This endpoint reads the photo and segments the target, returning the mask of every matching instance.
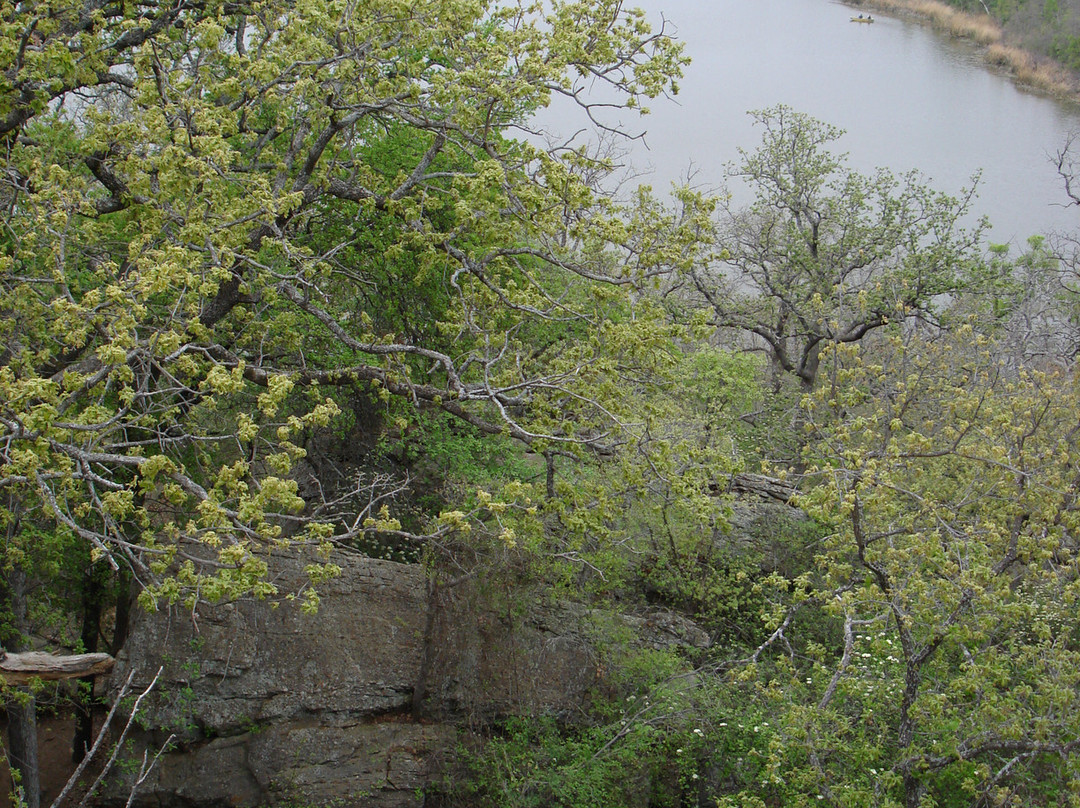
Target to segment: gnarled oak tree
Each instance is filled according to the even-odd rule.
[[[752,113],[763,134],[761,145],[731,169],[730,178],[746,183],[755,197],[745,209],[730,200],[722,205],[716,239],[719,261],[693,264],[687,273],[697,293],[714,314],[715,325],[745,334],[771,358],[778,381],[785,373],[797,379],[802,390],[811,390],[817,381],[822,351],[831,345],[857,342],[888,323],[911,317],[933,318],[946,297],[986,281],[979,252],[980,228],[968,231],[961,224],[967,212],[970,192],[957,198],[929,189],[914,172],[899,178],[883,169],[868,177],[847,167],[843,158],[828,149],[844,132],[788,107],[780,106]]]
[[[344,388],[449,414],[485,434],[510,436],[538,451],[611,451],[633,414],[622,410],[620,386],[594,383],[623,361],[648,364],[648,352],[628,343],[667,335],[653,318],[634,316],[624,288],[632,279],[603,255],[626,238],[626,225],[582,179],[583,155],[533,146],[522,137],[530,114],[558,94],[575,97],[583,80],[610,84],[629,107],[672,89],[683,63],[679,46],[616,0],[495,4],[478,0],[305,2],[4,2],[0,140],[4,153],[0,247],[0,480],[6,521],[41,513],[113,564],[129,564],[151,597],[277,595],[265,578],[265,551],[294,542],[314,543],[400,525],[378,510],[398,483],[362,478],[345,495],[301,498],[291,469],[304,452],[298,435],[333,421],[340,409],[330,391]],[[430,528],[434,536],[461,527],[456,510]],[[623,327],[609,328],[611,310],[623,311]],[[315,565],[313,580],[333,570]]]

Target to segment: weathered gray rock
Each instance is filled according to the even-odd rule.
[[[664,610],[655,610],[644,616],[624,616],[623,620],[633,629],[643,645],[659,650],[679,648],[707,649],[711,644],[709,633],[689,619],[676,613]]]
[[[322,587],[323,602],[317,615],[305,615],[292,603],[275,607],[254,602],[137,615],[129,640],[118,658],[113,683],[119,683],[136,667],[135,687],[145,686],[162,668],[156,695],[148,701],[145,718],[150,728],[136,737],[136,752],[152,749],[171,733],[179,739],[179,747],[164,755],[138,792],[138,805],[251,806],[302,799],[307,804],[361,805],[390,808],[417,805],[417,789],[426,782],[429,750],[445,748],[453,736],[452,728],[414,723],[408,713],[420,671],[427,600],[425,576],[420,568],[340,553],[333,560],[343,568],[342,575]],[[281,591],[295,590],[304,581],[301,561],[282,557],[274,572]],[[113,779],[103,801],[125,800],[133,778],[130,773]]]
[[[793,575],[806,568],[819,537],[818,528],[802,510],[787,503],[763,495],[754,499],[747,498],[734,502],[727,529],[716,537],[718,543],[733,550],[739,555],[754,561],[764,573],[779,572],[785,575]]]
[[[587,610],[578,604],[552,604],[540,601],[517,605],[521,613],[494,611],[483,606],[485,595],[470,588],[440,598],[430,645],[432,653],[426,711],[447,720],[487,721],[500,716],[517,713],[567,713],[579,709],[597,676],[596,654],[586,635]]]
[[[158,691],[147,703],[147,728],[135,736],[135,757],[156,750],[170,733],[180,739],[177,748],[164,754],[138,791],[137,805],[200,807],[293,804],[402,808],[422,805],[422,792],[455,747],[460,727],[510,714],[572,714],[580,711],[601,673],[595,650],[596,616],[581,604],[554,603],[523,588],[509,587],[493,595],[489,584],[473,578],[451,589],[431,590],[421,567],[338,553],[334,559],[343,573],[323,587],[319,614],[306,617],[292,604],[245,603],[138,615],[113,675],[114,688],[136,667],[135,687],[145,686],[161,667]],[[642,617],[622,619],[621,626],[650,647],[707,646],[708,636],[687,620],[660,611]],[[302,586],[302,561],[285,556],[274,570],[282,592]],[[101,801],[110,805],[125,802],[134,774],[116,774]]]
[[[334,727],[311,721],[286,723],[234,737],[214,739],[165,755],[137,793],[137,805],[249,806],[278,803],[317,806],[370,806],[374,808],[414,808],[423,804],[422,790],[432,776],[431,755],[452,748],[457,734],[451,726],[396,722],[357,723]],[[118,797],[126,793],[131,781],[129,777],[114,781],[110,791]]]
[[[168,696],[153,700],[148,717],[153,724],[178,732],[184,738],[206,735],[230,735],[256,726],[323,715],[328,721],[343,721],[407,708],[410,703],[421,659],[427,583],[420,568],[341,553],[334,560],[344,573],[321,587],[323,598],[318,615],[306,615],[288,602],[274,609],[264,602],[246,602],[214,607],[200,606],[196,613],[175,608],[167,612],[137,615],[131,634],[118,658],[113,682],[123,681],[132,665],[139,669],[134,687],[150,681],[159,666],[164,668],[159,690]],[[275,575],[282,591],[299,588],[303,580],[302,566],[298,559],[282,558]]]

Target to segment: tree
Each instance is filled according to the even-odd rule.
[[[822,351],[835,344],[856,343],[890,322],[913,317],[933,319],[944,297],[966,289],[979,277],[981,225],[970,232],[961,227],[973,191],[956,198],[930,190],[914,172],[898,178],[883,169],[868,177],[847,168],[843,158],[827,150],[844,132],[782,105],[751,114],[763,131],[762,145],[731,169],[731,178],[747,184],[755,199],[745,210],[722,201],[716,241],[718,260],[692,263],[687,274],[694,290],[713,315],[714,325],[745,334],[772,359],[778,385],[783,373],[795,377],[805,392],[817,383]]]
[[[345,428],[343,410],[358,401],[375,423],[406,431],[413,419],[451,419],[472,439],[511,440],[534,454],[609,455],[636,433],[635,413],[623,403],[612,369],[642,384],[665,367],[649,348],[670,334],[659,315],[636,311],[632,277],[610,258],[628,233],[619,211],[584,180],[604,167],[578,152],[544,151],[513,135],[527,132],[529,115],[557,94],[577,98],[583,81],[607,83],[628,107],[673,90],[684,60],[679,46],[617,0],[499,5],[487,2],[231,3],[20,2],[0,3],[1,69],[0,388],[0,519],[13,547],[30,542],[29,526],[90,549],[91,562],[130,572],[145,604],[243,597],[296,598],[313,610],[318,582],[336,571],[324,556],[331,545],[379,534],[409,542],[438,541],[472,526],[506,532],[490,496],[463,498],[405,527],[391,508],[409,488],[408,476],[381,468],[351,469],[351,480],[303,488],[299,465],[319,434]],[[318,550],[302,591],[280,593],[267,576],[269,556],[296,547]]]
[[[809,417],[817,432],[807,450],[812,484],[800,503],[830,531],[814,569],[795,582],[780,581],[769,641],[754,656],[781,721],[773,733],[768,779],[796,805],[823,799],[841,805],[1080,805],[1076,784],[1080,755],[1077,719],[1070,705],[1080,684],[1080,646],[1074,611],[1080,585],[1076,572],[1080,448],[1074,387],[1068,376],[1015,365],[969,326],[930,341],[911,334],[876,353],[841,345],[828,354],[838,369],[809,399]],[[829,643],[800,641],[800,628],[813,625],[812,613],[832,620],[837,632]]]
[[[1009,262],[1008,281],[999,285],[989,301],[983,301],[982,309],[992,314],[1003,350],[1021,365],[1068,368],[1076,358],[1080,339],[1077,333],[1076,290],[1076,248],[1073,240],[1060,234],[1048,239],[1039,235],[1029,238],[1026,250],[1014,258],[1008,256],[1006,245],[993,245],[994,261]]]
[[[630,105],[670,89],[682,63],[679,47],[615,1],[528,7],[436,2],[415,9],[379,0],[350,4],[6,5],[4,39],[17,45],[6,57],[0,131],[6,152],[1,328],[6,346],[0,377],[0,486],[40,508],[114,566],[129,564],[148,597],[272,595],[261,553],[289,541],[312,544],[397,524],[377,512],[397,482],[354,481],[353,500],[303,501],[289,472],[303,455],[302,436],[330,423],[340,411],[336,390],[448,413],[483,434],[506,435],[535,450],[607,451],[624,414],[590,387],[596,371],[624,347],[594,339],[630,279],[617,268],[589,260],[625,232],[609,206],[577,177],[582,155],[544,151],[505,136],[556,93],[573,96],[582,77],[610,83]],[[426,297],[420,326],[384,316],[406,288]],[[547,346],[530,345],[530,328],[552,332]]]

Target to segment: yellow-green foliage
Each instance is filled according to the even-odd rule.
[[[806,450],[808,485],[800,503],[829,531],[804,588],[792,589],[781,580],[770,593],[769,627],[777,631],[743,671],[747,687],[775,707],[782,722],[773,744],[770,768],[793,804],[809,804],[816,795],[848,805],[974,805],[1010,790],[1028,804],[1076,804],[1076,715],[1065,706],[1079,687],[1080,644],[1073,612],[1078,595],[1075,494],[1080,452],[1075,382],[1068,376],[1009,363],[996,344],[969,324],[943,335],[899,334],[871,350],[837,349],[829,355],[831,381],[805,399],[813,437]],[[838,630],[829,644],[810,643],[791,653],[799,633],[797,616],[817,613]]]
[[[584,155],[547,151],[507,136],[508,128],[591,75],[604,76],[627,108],[674,89],[685,61],[679,45],[619,2],[504,4],[439,0],[418,6],[392,1],[272,2],[257,8],[218,2],[145,8],[124,4],[91,12],[72,3],[7,3],[0,15],[0,137],[5,149],[0,307],[0,486],[26,510],[53,520],[112,563],[130,565],[147,587],[143,600],[288,596],[266,580],[267,555],[299,544],[327,552],[330,539],[361,540],[376,532],[415,546],[473,524],[510,546],[529,532],[500,519],[489,503],[442,503],[464,517],[419,524],[377,514],[409,490],[403,474],[373,473],[352,482],[349,502],[326,490],[306,501],[299,485],[312,435],[340,424],[344,389],[385,406],[384,418],[406,432],[417,412],[439,411],[461,422],[470,440],[491,436],[536,451],[589,456],[641,437],[626,386],[645,388],[670,372],[672,329],[630,290],[636,275],[622,265],[633,224],[585,179],[602,167]],[[528,494],[506,494],[528,513]]]

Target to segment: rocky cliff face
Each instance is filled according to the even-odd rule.
[[[156,749],[173,733],[179,741],[163,755],[138,790],[136,804],[161,806],[350,805],[385,808],[423,805],[422,790],[454,751],[462,725],[508,713],[569,712],[581,706],[599,675],[589,631],[590,614],[584,607],[518,599],[503,610],[476,579],[447,591],[432,590],[421,568],[341,553],[334,559],[344,573],[323,588],[323,603],[317,616],[307,616],[287,604],[274,609],[257,602],[139,615],[113,675],[114,689],[135,668],[135,686],[146,685],[161,667],[161,680],[147,712],[147,727],[135,736],[132,760]],[[658,614],[629,620],[645,643],[707,645],[706,634],[677,616]],[[126,767],[109,785],[104,801],[116,804],[126,801],[138,767]],[[300,561],[285,558],[276,573],[283,592],[302,581]]]

